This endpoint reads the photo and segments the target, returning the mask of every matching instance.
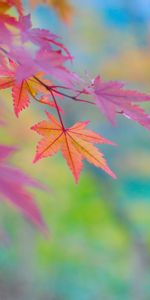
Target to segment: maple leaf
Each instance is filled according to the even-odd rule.
[[[52,47],[53,45],[63,50],[67,55],[67,59],[68,59],[72,60],[73,58],[70,53],[68,49],[60,42],[57,40],[61,38],[60,37],[46,29],[32,28],[31,17],[29,13],[28,15],[22,16],[20,16],[18,23],[18,27],[20,31],[21,37],[21,39],[23,43],[29,41],[36,45],[40,47],[40,49],[44,49],[51,52],[52,51]]]
[[[23,9],[22,4],[20,0],[6,0],[8,1],[3,0],[1,1],[0,2],[0,41],[2,44],[6,44],[10,46],[10,45],[12,41],[12,35],[10,29],[11,25],[12,26],[18,27],[18,23],[15,17],[10,16],[7,12],[11,7],[15,7],[21,17],[22,13],[23,15]]]
[[[58,82],[62,82],[64,83],[66,87],[71,87],[75,85],[73,84],[80,82],[80,78],[76,73],[72,72],[63,65],[66,62],[70,59],[68,56],[63,55],[61,50],[53,51],[54,50],[48,51],[45,49],[40,49],[36,54],[36,56],[35,61],[38,67],[46,74],[51,76],[53,80],[57,80]]]
[[[34,52],[34,54],[30,52],[24,47],[11,47],[10,51],[7,54],[11,60],[12,60],[18,63],[18,66],[16,72],[16,80],[19,81],[28,77],[35,75],[35,73],[43,71],[45,75],[51,76],[54,80],[55,80],[63,82],[68,86],[72,86],[75,82],[80,81],[80,77],[78,76],[74,73],[68,70],[64,65],[69,59],[70,61],[70,56],[68,55],[64,55],[62,54],[62,50],[54,50],[52,49],[48,50],[44,48]]]
[[[17,117],[18,117],[20,112],[24,109],[28,107],[30,102],[30,95],[34,98],[37,94],[38,93],[47,93],[47,89],[43,86],[37,81],[35,79],[32,75],[28,78],[24,79],[21,78],[19,82],[16,78],[16,75],[18,71],[18,67],[19,69],[21,68],[17,64],[10,60],[7,61],[3,61],[3,63],[0,67],[0,89],[11,88],[12,88],[12,94],[14,107],[14,111]],[[42,80],[43,84],[46,83],[46,84],[50,83],[48,80],[43,78],[43,74],[44,73],[40,72],[36,74],[35,75]]]
[[[0,145],[0,196],[14,205],[23,215],[29,219],[35,224],[45,233],[47,232],[47,229],[40,212],[34,201],[33,197],[32,196],[26,189],[27,186],[35,188],[45,189],[45,187],[37,181],[31,178],[25,174],[20,170],[11,165],[7,162],[8,157],[14,153],[15,149],[16,148],[8,146],[2,145]]]
[[[75,124],[69,128],[63,128],[62,124],[57,121],[52,115],[47,112],[48,121],[42,121],[34,125],[31,129],[35,131],[39,134],[43,136],[42,140],[38,143],[36,155],[33,162],[35,162],[44,157],[52,156],[60,150],[62,153],[68,165],[72,172],[76,182],[77,182],[81,171],[83,167],[82,160],[85,159],[89,162],[98,167],[102,169],[114,178],[116,178],[115,174],[111,171],[106,162],[104,158],[102,153],[92,144],[97,143],[101,144],[103,143],[110,144],[114,144],[91,130],[85,128],[88,123],[87,121],[83,122],[79,122]]]
[[[92,93],[94,96],[96,100],[96,104],[97,106],[112,124],[114,125],[115,121],[115,117],[117,113],[124,115],[124,116],[137,122],[146,128],[150,130],[150,115],[146,114],[144,110],[134,103],[138,102],[145,102],[150,101],[150,96],[144,93],[141,93],[137,91],[124,89],[124,84],[120,82],[116,81],[110,81],[106,82],[102,81],[100,77],[98,76],[97,76],[94,81],[92,85],[92,89],[94,89],[94,93],[92,90]]]
[[[53,86],[52,82],[48,79],[42,78],[46,73],[51,75],[53,77],[58,80],[63,80],[67,86],[72,86],[73,82],[76,82],[80,80],[74,73],[68,71],[62,64],[67,58],[62,55],[60,51],[51,51],[51,53],[46,51],[38,51],[34,60],[28,52],[22,48],[18,47],[19,48],[12,48],[8,55],[11,59],[7,59],[4,55],[4,57],[0,57],[1,62],[0,69],[0,89],[12,88],[12,95],[14,107],[14,111],[17,117],[21,111],[29,106],[30,102],[30,95],[37,101],[36,95],[40,93],[43,96],[47,95],[48,91],[47,86]],[[51,102],[52,103],[48,103],[42,100],[41,103],[50,105],[55,108],[55,104]],[[59,93],[56,95],[60,97]]]

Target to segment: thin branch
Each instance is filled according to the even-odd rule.
[[[79,102],[87,103],[90,104],[95,105],[95,103],[90,101],[77,98],[76,97],[78,96],[72,96],[67,94],[54,89],[53,86],[49,86],[47,85],[38,78],[35,76],[33,76],[38,82],[44,86],[47,90],[52,91],[60,95],[73,100]]]
[[[81,102],[90,104],[95,105],[95,103],[90,101],[77,98],[77,96],[72,96],[62,92],[58,91],[51,87],[50,88],[51,90],[56,93],[63,96],[78,102]]]
[[[55,97],[52,91],[50,90],[49,90],[53,99],[53,100],[55,104],[59,119],[62,126],[63,131],[65,132],[65,128],[63,122],[59,108]]]

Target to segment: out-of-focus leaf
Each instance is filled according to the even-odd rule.
[[[52,7],[54,9],[55,9],[60,18],[63,21],[67,23],[69,23],[71,22],[74,11],[73,7],[69,1],[67,0],[45,0],[47,1],[41,0],[43,1],[37,0],[30,0],[31,5],[34,6],[38,5],[39,4],[45,4]]]
[[[30,187],[42,189],[45,187],[37,181],[31,178],[18,169],[8,163],[7,158],[16,150],[12,147],[7,146],[3,145],[0,145],[0,195],[6,200],[10,202],[25,216],[39,227],[42,231],[46,233],[47,229],[43,219],[39,210],[33,199],[32,195],[26,189],[26,187]]]

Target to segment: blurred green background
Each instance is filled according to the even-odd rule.
[[[114,181],[98,169],[86,164],[78,185],[75,185],[72,176],[61,155],[45,159],[34,165],[31,164],[35,149],[35,145],[39,139],[29,128],[43,117],[39,107],[32,105],[30,109],[23,112],[17,121],[12,114],[12,109],[9,102],[5,113],[7,122],[6,127],[1,129],[1,141],[19,146],[20,151],[13,156],[13,163],[21,168],[29,174],[39,179],[50,187],[49,194],[37,191],[33,191],[50,231],[50,238],[46,239],[30,224],[17,213],[14,208],[2,203],[0,212],[1,226],[5,233],[5,238],[0,238],[0,300],[146,300],[150,300],[150,133],[131,121],[118,118],[116,127],[112,128],[95,108],[69,103],[67,99],[64,105],[66,111],[65,120],[70,124],[80,120],[91,119],[91,128],[117,143],[118,147],[101,146],[111,168],[116,172],[118,179]],[[59,19],[53,10],[45,6],[40,5],[33,12],[33,22],[35,26],[47,28],[61,36],[75,58],[73,69],[87,77],[94,77],[98,72],[104,78],[122,80],[126,82],[126,86],[150,93],[150,0],[133,0],[129,1],[121,0],[106,1],[100,0],[75,0],[71,2],[75,9],[72,25],[67,26]],[[30,10],[27,1],[23,1],[28,11]],[[7,91],[2,98],[10,98]],[[150,105],[146,104],[145,108],[150,111]]]

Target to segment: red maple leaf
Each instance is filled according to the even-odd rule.
[[[38,79],[42,80],[43,85],[34,78],[34,76],[30,76],[26,79],[25,77],[28,75],[28,71],[24,70],[24,76],[22,75],[23,76],[18,81],[16,77],[21,67],[11,60],[3,59],[2,65],[0,67],[0,89],[11,88],[12,88],[12,95],[14,107],[14,111],[17,117],[18,117],[20,112],[24,109],[28,107],[30,103],[30,97],[31,95],[34,99],[38,93],[43,93],[43,95],[46,94],[46,98],[47,96],[47,90],[44,86],[44,84],[50,84],[52,83],[48,80],[43,78],[43,72],[38,72],[40,73],[35,74],[37,78]],[[47,101],[47,104],[52,106],[55,107],[52,102],[48,103]],[[43,97],[41,103],[44,103],[44,96]],[[39,101],[40,103],[40,98]],[[45,100],[46,101],[47,98]]]

